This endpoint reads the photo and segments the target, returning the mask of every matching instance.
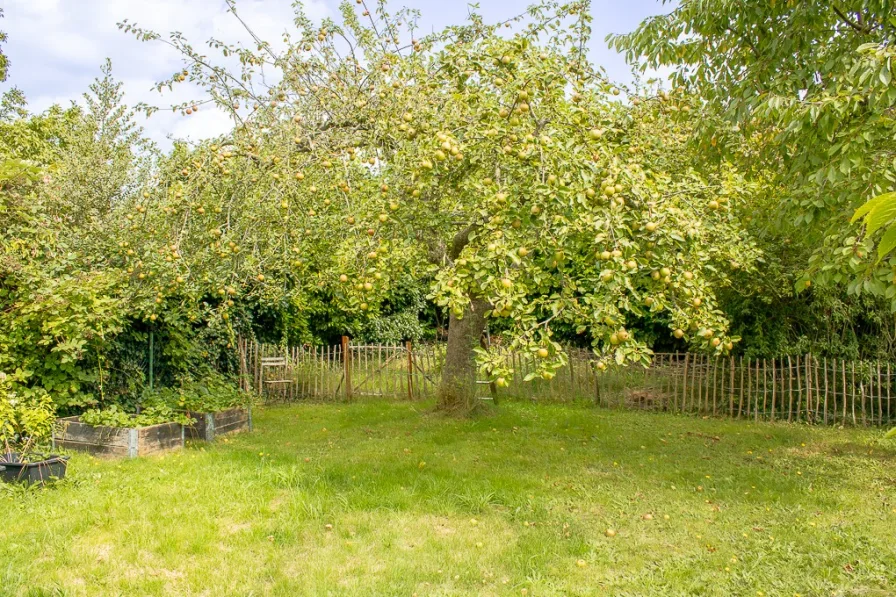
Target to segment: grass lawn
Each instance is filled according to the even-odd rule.
[[[506,403],[493,413],[471,420],[446,419],[432,413],[431,405],[381,402],[347,406],[309,405],[267,408],[256,414],[256,431],[160,457],[115,462],[75,454],[69,467],[70,481],[51,489],[30,492],[0,488],[0,595],[660,595],[896,595],[896,447],[881,440],[882,432],[824,429],[593,409],[589,407]]]

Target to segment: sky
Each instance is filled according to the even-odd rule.
[[[9,79],[0,85],[0,93],[16,86],[26,94],[31,112],[41,112],[56,103],[66,106],[72,101],[79,101],[93,79],[100,75],[100,67],[106,58],[112,59],[113,75],[124,83],[125,102],[132,105],[142,101],[165,107],[198,96],[182,85],[176,92],[162,95],[151,89],[156,81],[166,79],[185,66],[177,53],[162,44],[141,42],[117,29],[117,23],[125,19],[164,35],[178,30],[198,48],[211,36],[229,42],[247,41],[247,35],[234,17],[227,13],[225,0],[5,0],[0,28],[10,36],[3,49],[10,61]],[[611,79],[625,83],[632,78],[623,57],[607,47],[604,39],[607,34],[630,32],[647,16],[669,12],[671,4],[655,0],[592,0],[594,34],[589,52],[594,63],[605,67]],[[222,134],[231,126],[226,116],[209,108],[187,118],[165,111],[139,121],[150,138],[167,148],[173,138],[198,140]],[[274,41],[292,24],[292,0],[236,0],[240,14],[261,38]],[[469,0],[393,0],[391,4],[422,10],[421,28],[428,32],[450,24],[463,24],[469,10]],[[489,23],[522,13],[531,0],[479,0],[479,11]],[[328,17],[338,18],[338,0],[301,0],[307,15],[316,21]]]

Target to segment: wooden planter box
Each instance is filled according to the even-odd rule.
[[[252,429],[251,411],[243,408],[236,408],[227,410],[211,413],[190,412],[186,413],[194,420],[193,424],[185,428],[186,439],[196,439],[204,441],[213,441],[216,436]]]
[[[54,447],[83,451],[98,455],[118,456],[132,458],[154,454],[184,447],[185,434],[184,427],[177,423],[167,423],[139,428],[128,428],[97,426],[88,425],[80,422],[78,416],[59,419],[59,428],[53,435]]]

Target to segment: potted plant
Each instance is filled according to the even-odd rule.
[[[0,478],[10,482],[43,483],[52,479],[61,479],[66,475],[68,456],[49,455],[41,451],[48,446],[53,433],[55,422],[55,409],[49,396],[41,390],[14,388],[14,378],[0,371],[0,447],[3,451],[0,455]]]

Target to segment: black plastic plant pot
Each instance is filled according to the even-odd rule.
[[[22,462],[18,453],[7,453],[0,456],[0,478],[7,482],[16,482],[30,484],[43,484],[49,481],[63,479],[67,468],[68,456],[48,455],[37,455]]]

